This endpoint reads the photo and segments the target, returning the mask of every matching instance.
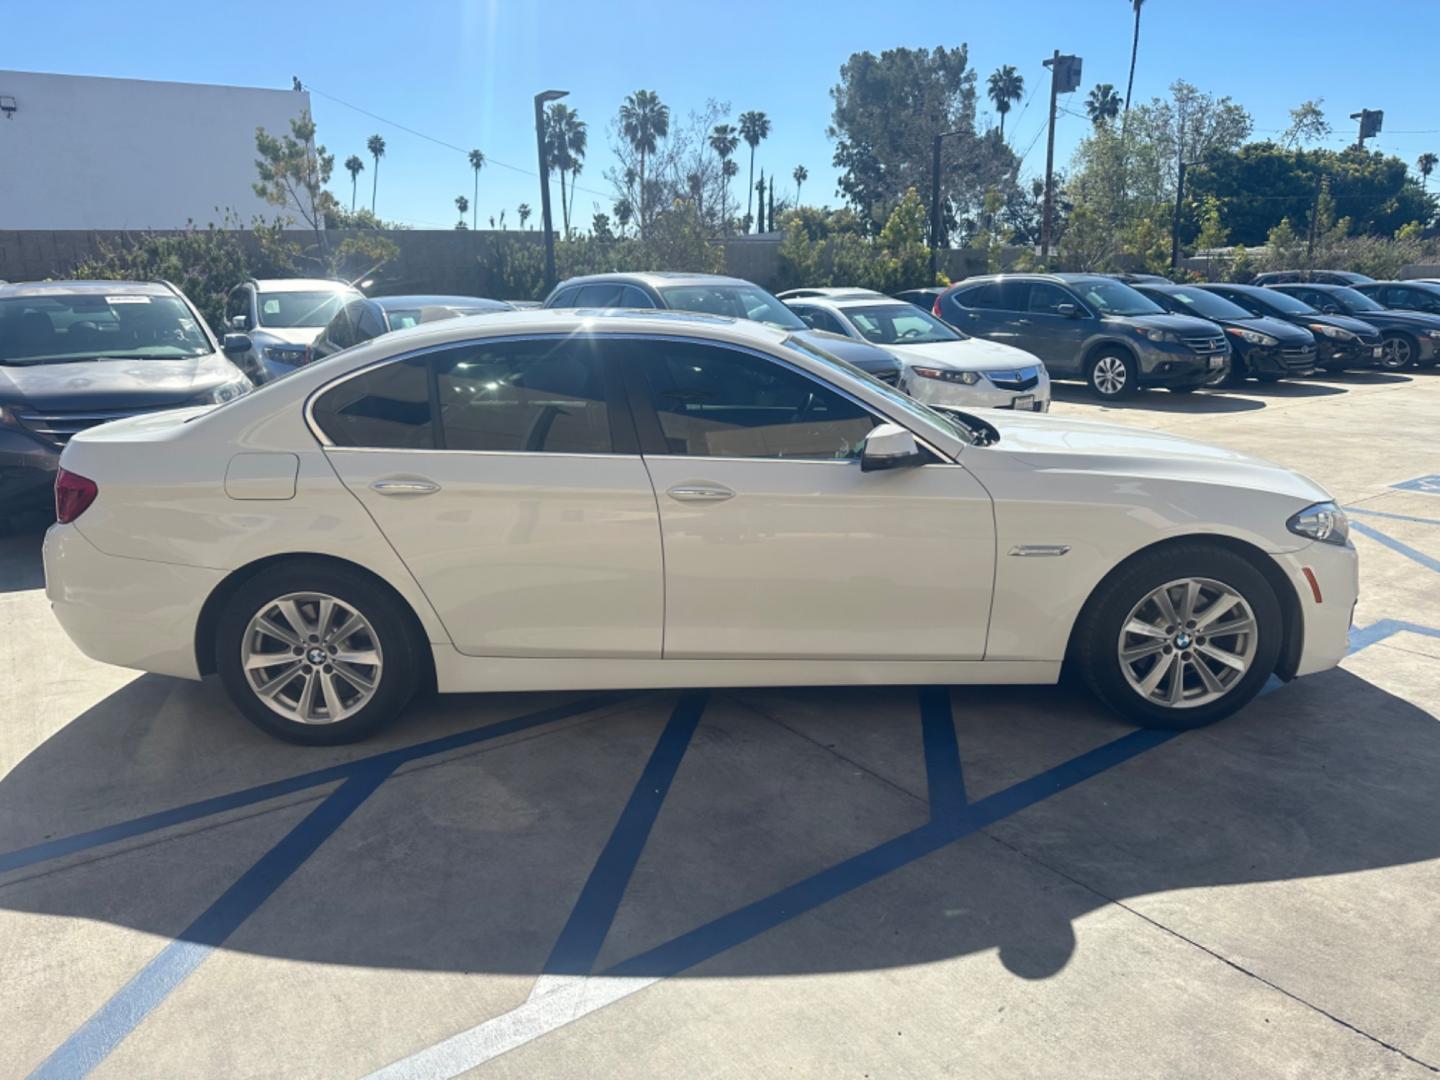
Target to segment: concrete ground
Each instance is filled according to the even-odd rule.
[[[1165,429],[1261,454],[1315,476],[1354,510],[1363,589],[1350,658],[1338,669],[1273,690],[1226,723],[1173,738],[1133,731],[1069,688],[887,689],[451,697],[423,703],[403,725],[365,746],[311,751],[271,741],[241,720],[214,683],[192,684],[104,667],[79,655],[47,612],[33,527],[0,541],[0,1076],[138,1077],[706,1076],[1423,1077],[1440,1068],[1440,494],[1392,486],[1440,470],[1440,374],[1360,375],[1184,397],[1157,391],[1111,410],[1064,386],[1054,411]]]

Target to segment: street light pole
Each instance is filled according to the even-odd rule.
[[[1054,184],[1053,180],[1054,140],[1058,93],[1072,93],[1079,85],[1082,68],[1081,58],[1071,55],[1062,55],[1057,48],[1043,64],[1051,71],[1051,80],[1044,196],[1042,217],[1041,254],[1043,263],[1048,264],[1053,230]]]
[[[535,95],[534,105],[538,160],[541,190],[542,223],[545,251],[545,286],[547,291],[554,286],[556,278],[554,245],[545,128],[544,107],[546,103],[568,96],[568,91],[548,90]]]
[[[1172,220],[1172,236],[1170,265],[1172,270],[1177,269],[1179,264],[1179,237],[1178,233],[1184,190],[1186,172],[1190,164],[1182,160],[1178,163],[1177,174],[1177,190]]]
[[[959,129],[935,134],[932,139],[932,161],[930,223],[930,248],[929,267],[930,279],[929,284],[933,285],[937,271],[937,251],[943,240],[943,223],[940,198],[941,145],[944,138],[960,134]]]

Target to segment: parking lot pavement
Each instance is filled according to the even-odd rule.
[[[79,656],[47,613],[33,528],[0,538],[0,956],[0,1075],[128,1077],[545,1076],[1434,1076],[1440,1053],[1440,496],[1393,485],[1439,471],[1440,374],[1352,376],[1183,397],[1156,391],[1113,409],[1061,387],[1055,412],[1157,427],[1260,454],[1311,474],[1352,508],[1363,579],[1351,654],[1340,669],[1274,688],[1228,722],[1179,736],[1134,731],[1070,688],[889,688],[445,697],[420,703],[404,725],[363,746],[303,750],[266,739],[228,707],[220,688],[109,669]]]

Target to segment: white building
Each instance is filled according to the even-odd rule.
[[[277,135],[288,133],[290,119],[309,109],[308,92],[36,73],[0,70],[0,230],[166,229],[220,222],[226,209],[233,210],[245,224],[257,213],[273,217],[279,212],[254,194],[257,126]]]

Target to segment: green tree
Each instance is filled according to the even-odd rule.
[[[468,154],[468,160],[473,172],[472,213],[472,228],[476,227],[478,211],[478,180],[481,169],[486,165],[485,155],[478,149],[472,149]]]
[[[754,166],[756,150],[760,142],[769,136],[772,124],[764,112],[751,110],[741,114],[739,118],[739,129],[741,136],[750,149],[749,183],[750,189],[754,191]],[[747,201],[747,219],[751,216],[753,208],[753,198]]]
[[[1013,65],[1004,65],[988,76],[987,93],[995,107],[1000,119],[999,130],[1003,142],[1005,118],[1013,104],[1021,100],[1024,92],[1024,80]]]
[[[462,230],[468,227],[464,219],[465,213],[470,210],[470,201],[466,196],[460,195],[455,198],[454,202],[460,215],[460,219],[455,227]]]
[[[1200,227],[1194,244],[1199,251],[1208,251],[1225,247],[1228,242],[1229,236],[1222,219],[1220,201],[1212,195],[1208,195],[1203,198],[1200,215]]]
[[[1330,136],[1332,129],[1322,109],[1323,99],[1307,100],[1295,109],[1290,110],[1291,123],[1281,137],[1281,146],[1288,151],[1298,145],[1302,147],[1309,143],[1322,141]]]
[[[363,160],[356,155],[351,154],[346,160],[344,166],[351,176],[352,180],[352,197],[350,209],[352,214],[355,210],[356,190],[359,173],[364,170]]]
[[[720,216],[723,230],[728,231],[728,182],[739,169],[730,159],[739,145],[739,137],[733,125],[727,123],[714,125],[708,138],[708,144],[721,160],[721,205]]]
[[[759,180],[755,185],[755,190],[759,197],[759,208],[756,231],[762,233],[766,231],[765,222],[765,202],[766,184],[762,168],[761,176]]]
[[[1422,191],[1428,191],[1428,178],[1440,162],[1440,158],[1433,152],[1425,152],[1420,155],[1416,162],[1416,166],[1422,178]]]
[[[376,196],[378,189],[378,165],[381,158],[385,155],[386,149],[385,139],[378,134],[372,134],[367,141],[367,148],[372,156],[374,163],[374,169],[372,173],[372,197],[371,214],[375,213],[376,207]]]
[[[797,165],[793,171],[792,176],[796,184],[796,206],[800,206],[801,192],[802,184],[808,179],[808,171],[804,165]]]
[[[723,190],[728,191],[728,182],[738,175],[738,163],[732,159],[723,160],[721,172],[724,186]],[[729,233],[729,220],[724,215],[729,212],[722,206],[722,219],[725,221],[723,231]]]
[[[1092,124],[1098,125],[1112,121],[1119,115],[1121,104],[1119,96],[1113,85],[1109,83],[1097,83],[1086,98],[1085,107]]]
[[[519,219],[521,229],[525,229],[528,220],[532,213],[532,210],[528,203],[521,203],[517,208],[517,215]]]
[[[317,248],[322,254],[327,250],[323,230],[325,214],[337,202],[325,188],[333,171],[334,156],[315,142],[315,124],[308,111],[290,120],[290,133],[277,138],[257,126],[255,137],[258,156],[255,162],[259,179],[252,186],[257,196],[284,210],[296,213],[313,232]]]
[[[655,153],[660,139],[666,138],[669,131],[670,111],[654,91],[641,89],[627,96],[619,111],[621,130],[639,159],[639,227],[642,238],[645,231],[648,213],[646,185],[646,165],[648,157]]]
[[[634,210],[633,206],[628,198],[621,198],[614,203],[613,208],[616,220],[623,235],[634,215]]]
[[[1134,78],[1138,53],[1138,45],[1140,30],[1140,22],[1141,12],[1144,0],[1130,0],[1132,5],[1134,20],[1133,28],[1132,47],[1124,106],[1125,118],[1127,122],[1130,110]]]

